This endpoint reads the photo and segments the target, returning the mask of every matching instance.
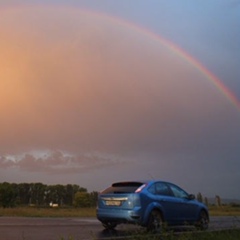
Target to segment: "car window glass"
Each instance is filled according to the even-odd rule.
[[[156,194],[155,185],[154,183],[153,185],[151,185],[148,189],[149,192],[153,194]]]
[[[188,198],[188,195],[185,191],[178,187],[174,185],[170,185],[170,187],[175,197],[182,198]]]
[[[156,194],[161,195],[171,195],[169,193],[169,189],[167,185],[164,183],[156,183]]]
[[[172,195],[170,191],[168,186],[165,183],[159,182],[154,184],[147,190],[153,194],[160,195],[170,196]]]
[[[124,183],[119,182],[121,183],[116,183],[112,185],[112,186],[108,188],[103,191],[102,190],[102,194],[113,194],[130,193],[134,193],[139,187],[143,185],[143,183],[137,182],[122,182]]]

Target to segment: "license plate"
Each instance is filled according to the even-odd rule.
[[[115,200],[106,200],[105,203],[107,206],[120,206],[121,205],[121,201]]]

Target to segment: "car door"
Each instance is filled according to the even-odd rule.
[[[161,206],[164,217],[165,220],[169,223],[173,223],[179,215],[176,211],[175,207],[176,205],[175,203],[176,199],[173,195],[173,194],[171,190],[168,185],[164,182],[157,182],[149,188],[149,192],[153,194],[153,200],[159,204]]]
[[[195,200],[189,198],[189,194],[179,187],[173,184],[168,184],[174,196],[174,208],[176,212],[176,218],[177,222],[182,223],[190,221],[196,217],[197,207],[196,203],[195,205]]]

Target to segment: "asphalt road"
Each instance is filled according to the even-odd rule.
[[[131,235],[135,231],[141,232],[145,230],[142,228],[130,225],[119,225],[115,231],[108,231],[104,230],[100,222],[99,222],[94,218],[34,218],[12,217],[0,217],[0,240],[94,240],[107,239],[115,237],[125,236]],[[209,220],[211,220],[209,230],[225,229],[232,228],[240,228],[240,217],[213,217]]]

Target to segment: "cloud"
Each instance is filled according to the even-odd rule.
[[[78,155],[76,156],[64,153],[61,151],[42,151],[42,155],[31,153],[27,153],[22,156],[4,156],[0,158],[0,163],[1,169],[9,169],[13,168],[21,171],[28,172],[41,172],[54,174],[65,173],[63,174],[86,172],[91,169],[102,168],[109,166],[123,164],[124,162],[116,159],[112,156],[101,156],[101,154],[95,153]]]

